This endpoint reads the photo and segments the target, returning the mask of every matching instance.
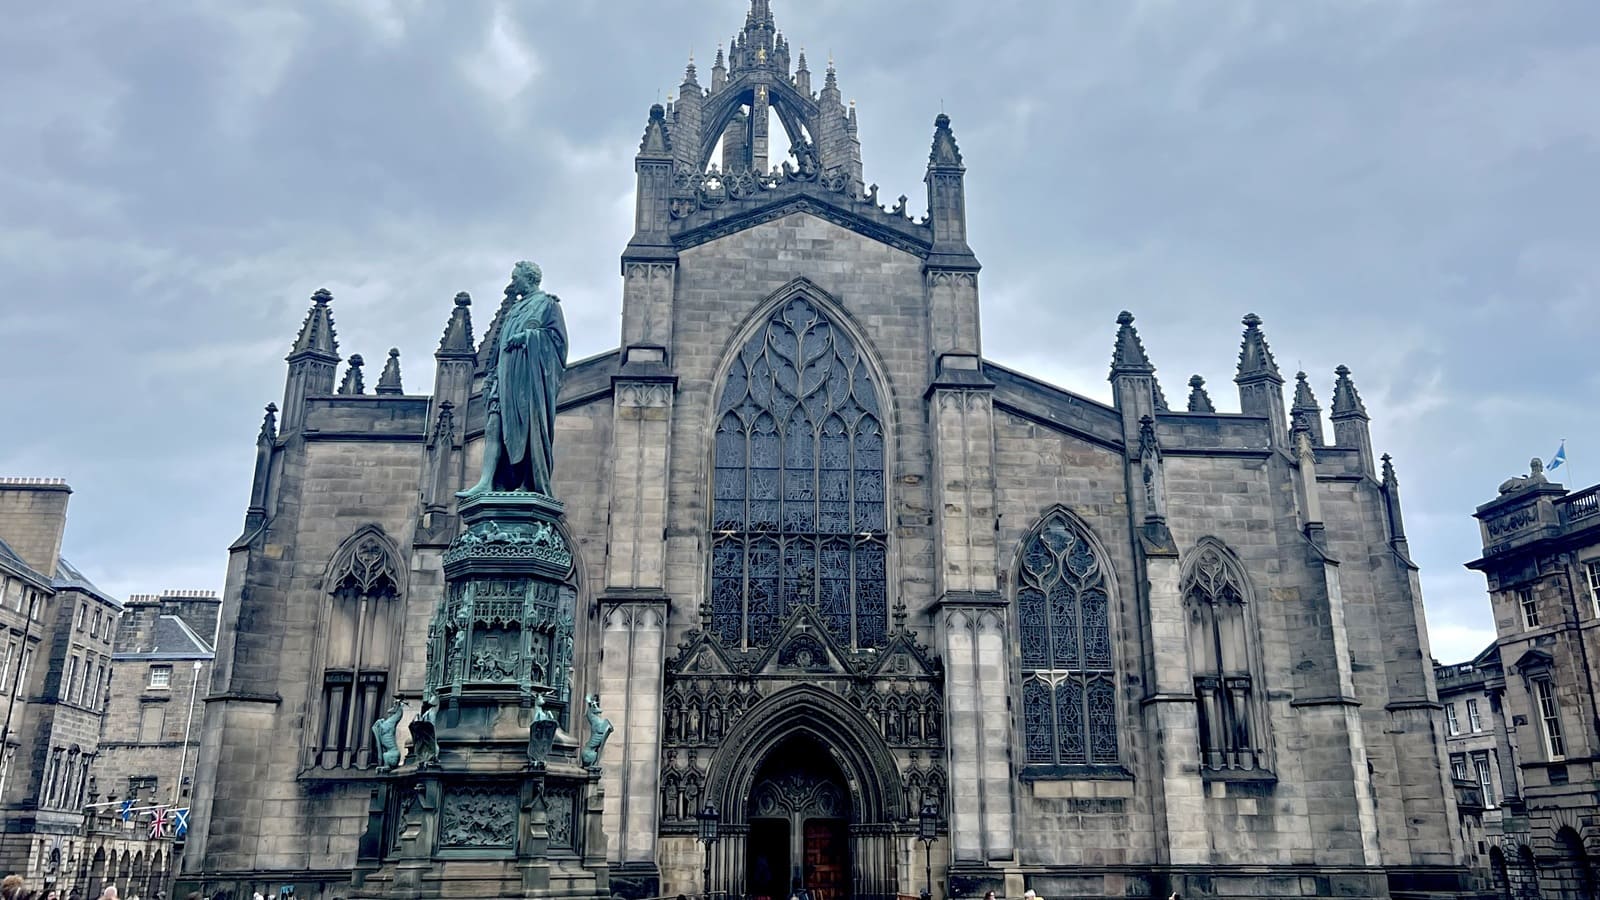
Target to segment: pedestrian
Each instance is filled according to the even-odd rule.
[[[992,890],[988,890],[984,895],[983,900],[996,900],[996,893]]]
[[[19,900],[23,886],[23,879],[20,875],[10,874],[0,881],[0,900]]]
[[[100,896],[100,900],[118,900],[118,892],[116,886],[113,884],[105,887]]]

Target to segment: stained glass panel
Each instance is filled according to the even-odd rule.
[[[723,641],[742,646],[768,643],[800,605],[814,605],[836,638],[862,646],[881,646],[887,641],[886,501],[885,444],[875,386],[859,350],[808,301],[798,297],[781,308],[738,354],[720,398],[714,457],[712,524],[717,536],[711,583],[713,630]]]
[[[1109,599],[1102,562],[1092,541],[1068,515],[1057,512],[1043,521],[1022,549],[1015,600],[1024,679],[1025,734],[1030,762],[1070,765],[1117,762],[1116,689],[1112,670]],[[1031,692],[1035,709],[1029,710]]]
[[[1051,690],[1043,683],[1035,679],[1027,679],[1023,685],[1023,699],[1027,763],[1049,763],[1054,761]]]

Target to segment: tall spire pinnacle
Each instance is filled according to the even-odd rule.
[[[1117,318],[1119,327],[1117,335],[1112,363],[1111,375],[1112,379],[1121,374],[1152,374],[1156,369],[1149,361],[1136,330],[1133,326],[1134,316],[1129,311],[1122,311]]]
[[[1202,376],[1195,374],[1189,380],[1191,391],[1188,399],[1187,408],[1189,412],[1214,413],[1215,408],[1204,386],[1205,382]]]
[[[1260,327],[1262,319],[1254,313],[1249,313],[1241,321],[1246,326],[1241,347],[1236,383],[1266,380],[1282,384],[1283,380]]]
[[[361,369],[365,362],[360,354],[352,354],[348,360],[348,368],[338,389],[338,395],[364,395],[364,383]]]
[[[291,351],[290,359],[303,355],[316,355],[338,361],[337,342],[330,306],[333,296],[325,287],[312,294],[312,303]]]
[[[470,309],[472,297],[466,292],[459,292],[454,299],[454,306],[435,357],[456,356],[464,356],[469,357],[475,355]]]
[[[959,167],[963,165],[962,157],[950,126],[950,117],[942,112],[935,118],[935,130],[929,162],[930,167]]]
[[[685,72],[683,86],[698,86],[696,68],[692,51],[688,60]]]
[[[667,132],[664,107],[658,103],[650,108],[649,117],[639,150],[640,156],[671,156],[671,143]]]
[[[1303,417],[1306,421],[1307,427],[1314,445],[1321,446],[1324,442],[1320,407],[1307,380],[1307,375],[1304,371],[1296,372],[1296,385],[1293,402],[1290,410],[1291,420],[1296,421]]]
[[[1341,364],[1336,369],[1336,380],[1331,415],[1336,418],[1368,418],[1367,412],[1351,378],[1349,368]]]
[[[375,392],[380,395],[398,395],[403,394],[399,359],[400,355],[398,348],[391,348]]]

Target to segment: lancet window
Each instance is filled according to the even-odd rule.
[[[713,632],[730,648],[768,645],[791,614],[802,605],[813,606],[835,638],[849,647],[877,647],[887,643],[885,439],[879,398],[867,365],[853,341],[814,304],[798,296],[780,307],[737,355],[719,400],[715,443],[711,607]]]
[[[398,556],[388,538],[376,527],[367,527],[348,539],[334,558],[327,581],[330,596],[325,620],[320,705],[313,729],[312,766],[326,769],[367,768],[377,764],[370,725],[380,717],[390,689],[402,571]]]
[[[1188,623],[1190,657],[1199,709],[1200,752],[1203,767],[1215,770],[1266,769],[1265,721],[1260,702],[1261,689],[1257,679],[1247,585],[1243,570],[1232,553],[1215,540],[1205,539],[1192,551],[1184,567],[1181,584]]]
[[[1108,765],[1118,763],[1116,696],[1112,657],[1109,590],[1106,564],[1082,524],[1061,509],[1047,515],[1024,542],[1017,579],[1016,608],[1020,637],[1026,763],[1030,765]]]

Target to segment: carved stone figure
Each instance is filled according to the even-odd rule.
[[[1530,460],[1530,473],[1526,476],[1515,477],[1501,484],[1499,488],[1499,494],[1508,494],[1525,488],[1548,483],[1548,479],[1544,474],[1542,461],[1537,457]]]
[[[530,727],[528,750],[528,756],[531,763],[537,768],[544,766],[554,740],[558,727],[555,715],[545,708],[545,694],[541,691],[536,691],[533,700],[533,717]]]
[[[601,715],[599,698],[597,694],[588,696],[586,717],[590,733],[588,740],[581,754],[581,760],[584,766],[591,768],[598,767],[603,748],[613,729],[612,723]]]
[[[491,491],[530,492],[551,496],[552,452],[557,400],[567,361],[568,339],[558,297],[539,290],[542,273],[537,265],[525,261],[516,264],[506,294],[512,302],[505,308],[485,394],[488,401],[483,469],[478,483],[457,495],[467,498]]]
[[[412,739],[407,762],[417,764],[421,769],[438,765],[439,749],[434,720],[434,714],[437,707],[437,700],[431,693],[424,696],[420,713],[408,726]]]
[[[399,764],[400,754],[396,734],[399,722],[406,706],[403,701],[396,699],[392,705],[390,713],[373,724],[372,730],[377,742],[380,754],[380,771],[391,769]]]

